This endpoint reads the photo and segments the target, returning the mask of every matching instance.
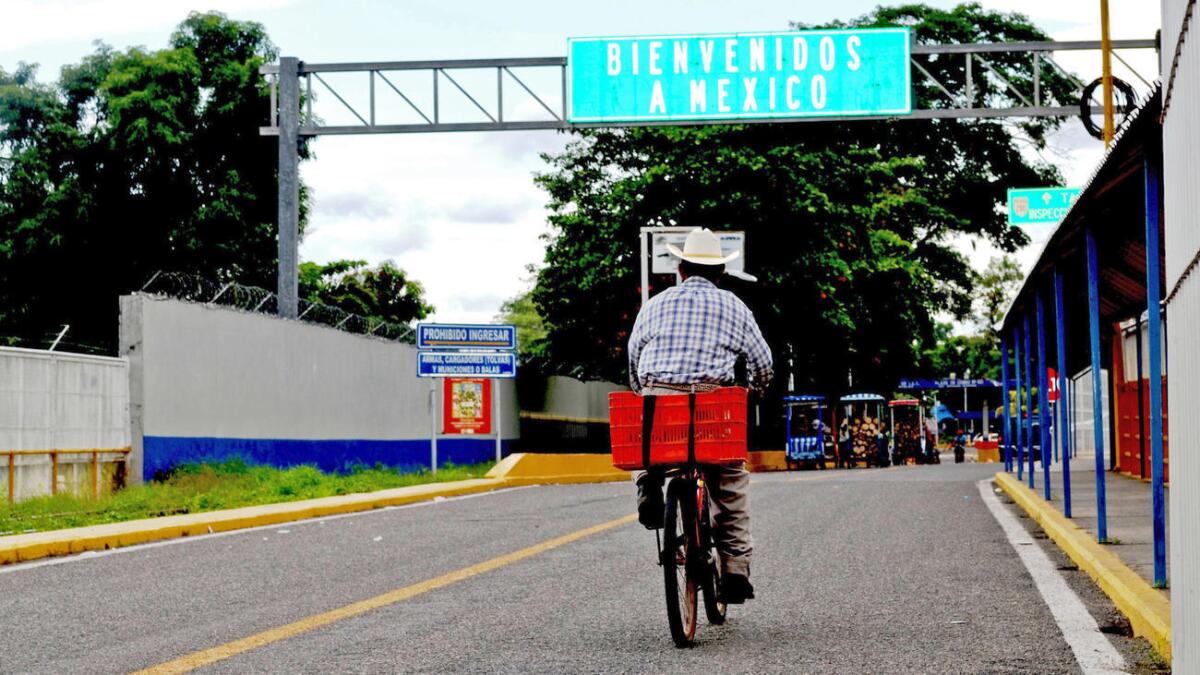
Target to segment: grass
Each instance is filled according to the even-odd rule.
[[[494,463],[441,467],[435,476],[427,471],[404,473],[380,466],[358,468],[346,473],[325,473],[312,466],[301,466],[284,469],[251,464],[236,459],[217,463],[188,464],[178,467],[164,479],[129,487],[97,500],[68,495],[37,497],[11,505],[0,505],[0,535],[36,532],[178,514],[184,514],[365,492],[430,483],[481,478]]]

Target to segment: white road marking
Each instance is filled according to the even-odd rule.
[[[211,540],[215,538],[251,533],[280,527],[276,524],[212,533],[196,535],[99,551],[89,551],[67,556],[0,566],[0,574],[13,573],[43,567],[96,559],[100,557],[174,545]],[[336,515],[325,516],[289,522],[289,527],[316,523],[323,526],[326,522],[358,516],[362,516],[435,505],[441,505],[447,502],[463,500],[530,488],[535,486],[518,486],[446,498],[440,501],[432,500]]]
[[[996,519],[1031,576],[1083,672],[1089,674],[1128,673],[1124,659],[1102,632],[1082,601],[1069,586],[1054,564],[1010,511],[1000,501],[992,491],[990,478],[977,483],[981,498]]]

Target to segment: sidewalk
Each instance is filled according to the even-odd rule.
[[[1035,467],[1033,488],[1029,487],[1028,473],[1018,482],[1016,473],[998,472],[995,483],[1037,523],[1051,540],[1086,573],[1090,576],[1130,621],[1134,634],[1146,638],[1152,647],[1169,662],[1171,655],[1171,603],[1169,591],[1153,588],[1153,534],[1151,485],[1147,482],[1110,472],[1104,473],[1107,508],[1107,534],[1110,544],[1097,544],[1096,480],[1094,456],[1080,456],[1071,460],[1071,519],[1065,517],[1062,464],[1052,464],[1050,468],[1051,499],[1045,501],[1043,477],[1040,466]]]
[[[1152,499],[1150,483],[1110,471],[1105,473],[1108,538],[1116,543],[1106,547],[1126,565],[1149,583],[1153,584],[1153,544]],[[1089,454],[1071,458],[1071,521],[1089,533],[1094,539],[1097,535],[1096,486],[1094,456]],[[1051,463],[1051,504],[1060,512],[1064,511],[1062,471],[1062,463]],[[1034,491],[1038,497],[1044,496],[1042,468],[1040,462],[1035,464]],[[1028,474],[1023,476],[1023,484],[1028,485]],[[1165,492],[1169,503],[1169,487]]]

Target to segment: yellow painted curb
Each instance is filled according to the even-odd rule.
[[[492,468],[486,478],[501,480],[510,485],[557,484],[570,484],[621,481],[631,480],[630,472],[614,468],[610,454],[573,453],[569,454],[514,453]]]
[[[747,469],[752,472],[783,471],[788,470],[785,452],[781,450],[775,451],[750,451],[747,465]]]
[[[1069,520],[1052,505],[1036,495],[1033,491],[1009,474],[1001,472],[996,475],[996,483],[1039,524],[1051,539],[1084,571],[1089,574],[1129,620],[1135,634],[1146,638],[1157,652],[1169,662],[1171,658],[1171,608],[1169,598],[1132,570],[1104,545],[1097,543],[1092,535]]]
[[[438,497],[458,496],[489,491],[506,487],[505,481],[487,478],[397,488],[373,492],[191,514],[146,519],[36,533],[0,537],[0,565],[33,560],[47,557],[102,550],[161,540],[262,526],[425,501]]]
[[[271,525],[326,516],[357,512],[430,500],[439,497],[453,497],[490,491],[507,487],[548,483],[571,484],[630,480],[630,473],[612,468],[610,455],[604,454],[576,454],[544,455],[517,453],[506,458],[489,472],[485,478],[398,488],[373,492],[174,516],[169,516],[37,533],[0,536],[0,565],[34,560],[42,558],[103,550],[162,540]]]
[[[996,463],[1000,462],[1000,452],[998,448],[984,448],[982,449],[976,448],[976,463]]]

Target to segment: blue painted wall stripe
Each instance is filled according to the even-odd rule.
[[[282,468],[310,464],[326,472],[345,471],[357,465],[373,466],[378,463],[390,467],[409,470],[429,469],[430,463],[430,441],[426,439],[385,440],[339,439],[324,440],[146,436],[143,441],[144,459],[144,475],[149,478],[187,462],[214,461],[241,458],[249,462]],[[439,467],[448,463],[461,464],[477,463],[495,459],[495,438],[438,438]],[[505,440],[502,453],[509,454],[511,441]]]

